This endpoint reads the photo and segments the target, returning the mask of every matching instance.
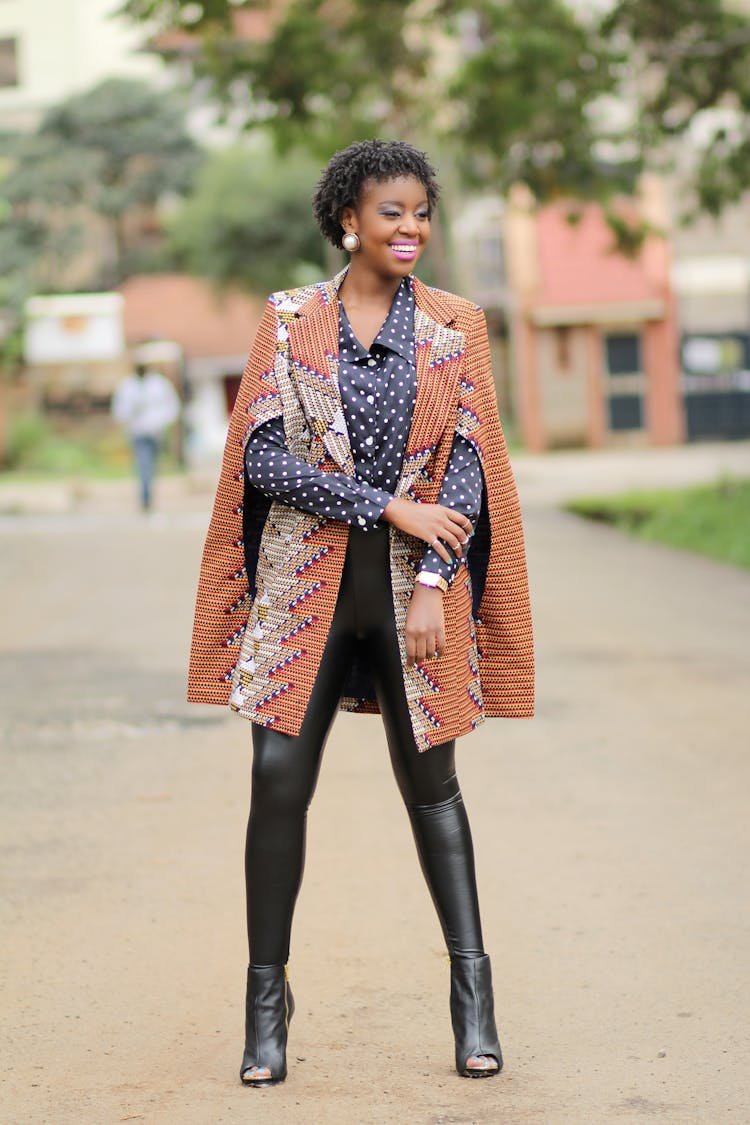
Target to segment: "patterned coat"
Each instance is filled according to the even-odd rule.
[[[348,525],[267,500],[244,483],[244,448],[249,435],[265,421],[282,416],[290,452],[327,471],[355,474],[338,384],[338,291],[344,272],[332,280],[271,295],[262,318],[231,417],[221,475],[202,560],[191,655],[188,698],[195,702],[225,704],[252,721],[292,734],[299,732],[334,614],[349,534]],[[417,747],[421,750],[471,731],[487,716],[530,717],[533,713],[533,646],[521,514],[497,409],[486,326],[481,309],[464,299],[426,286],[414,278],[417,398],[396,494],[429,503],[437,502],[455,431],[474,444],[482,463],[485,487],[482,510],[465,567],[461,567],[445,599],[446,655],[407,668],[404,641],[405,616],[425,543],[391,527],[390,563],[396,625],[401,649],[405,689]],[[341,702],[342,709],[373,712],[378,709],[368,685],[355,675]]]

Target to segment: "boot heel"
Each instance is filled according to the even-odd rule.
[[[495,1024],[490,958],[486,955],[476,958],[454,958],[451,962],[451,984],[450,1007],[455,1043],[456,1069],[459,1075],[467,1077],[490,1077],[502,1070],[503,1060]],[[489,1056],[497,1060],[497,1068],[485,1070],[468,1068],[467,1061],[474,1056]]]
[[[286,966],[252,966],[248,967],[247,980],[245,1034],[245,1045],[240,1072],[240,1078],[243,1085],[257,1087],[274,1085],[284,1081],[287,1075],[286,1051],[289,1023],[294,1011],[294,1001],[288,981]],[[251,1072],[255,1068],[268,1068],[271,1076],[254,1078]]]

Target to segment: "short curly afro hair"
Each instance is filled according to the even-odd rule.
[[[405,142],[373,139],[355,143],[335,153],[323,171],[312,200],[314,216],[323,236],[337,248],[341,248],[344,231],[341,224],[341,215],[344,208],[357,206],[363,184],[368,180],[382,182],[389,179],[412,176],[424,185],[431,214],[438,200],[440,191],[435,170],[424,153]]]

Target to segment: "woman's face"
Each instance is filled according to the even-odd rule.
[[[363,183],[357,207],[343,209],[342,222],[345,232],[353,231],[359,235],[361,247],[353,256],[378,274],[390,278],[402,278],[410,273],[421,255],[430,235],[429,203],[424,185],[412,175],[383,181],[368,180]]]

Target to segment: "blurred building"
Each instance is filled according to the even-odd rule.
[[[649,236],[639,254],[628,257],[614,250],[612,233],[599,206],[563,203],[537,208],[521,188],[512,194],[504,221],[508,269],[509,310],[519,428],[526,446],[535,450],[565,446],[680,442],[685,436],[679,376],[678,343],[674,295],[671,288],[669,248],[665,238]],[[646,190],[658,191],[653,183]]]
[[[639,254],[629,258],[614,250],[614,237],[598,207],[569,202],[538,208],[525,189],[517,188],[505,204],[496,196],[470,201],[453,225],[459,287],[485,308],[490,329],[501,410],[512,420],[529,449],[620,444],[663,444],[703,438],[750,437],[750,227],[743,207],[731,208],[720,221],[702,219],[687,228],[676,221],[662,181],[646,177],[640,199],[627,205],[664,236],[649,236]]]
[[[35,297],[27,301],[25,336],[27,406],[54,413],[57,418],[95,427],[108,422],[112,396],[119,380],[139,362],[155,366],[172,380],[185,406],[176,437],[177,452],[193,466],[214,466],[220,458],[226,436],[228,420],[265,302],[235,291],[218,295],[208,282],[181,274],[134,275],[116,292]]]
[[[75,293],[55,296],[37,296],[27,301],[24,343],[24,354],[27,367],[27,383],[33,405],[41,409],[81,414],[108,410],[112,392],[117,382],[128,371],[128,360],[125,352],[122,320],[123,300],[118,293]]]
[[[456,214],[452,226],[453,259],[456,272],[456,290],[469,296],[483,308],[487,320],[492,358],[493,372],[501,415],[506,425],[510,424],[516,412],[514,371],[511,363],[509,313],[512,304],[506,265],[505,224],[505,204],[499,196],[486,196],[466,199]]]
[[[214,464],[220,456],[226,437],[228,417],[235,400],[248,354],[266,302],[235,291],[218,295],[207,281],[179,274],[133,276],[121,286],[125,341],[131,352],[143,353],[144,348],[168,342],[178,346],[182,356],[183,395],[186,400],[186,454],[191,464]]]
[[[11,130],[33,129],[46,109],[73,94],[81,92],[103,80],[115,76],[147,79],[165,71],[157,56],[139,52],[144,32],[116,14],[120,0],[1,0],[0,5],[0,128]]]
[[[682,381],[688,438],[750,436],[750,228],[748,204],[746,200],[738,206],[727,209],[719,220],[705,215],[690,225],[675,224],[672,236],[674,252],[673,283],[678,303]]]

